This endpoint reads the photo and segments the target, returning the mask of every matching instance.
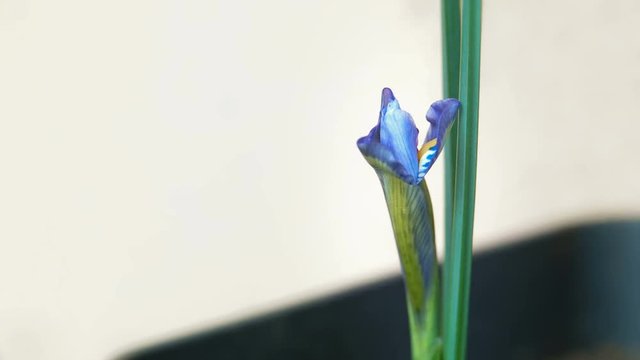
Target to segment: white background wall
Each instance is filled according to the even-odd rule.
[[[389,85],[426,133],[423,117],[428,105],[440,96],[439,6],[434,0],[372,1],[295,1],[291,0],[159,1],[1,0],[0,11],[0,359],[105,359],[137,346],[266,311],[398,271],[395,248],[379,183],[355,147],[356,138],[367,133],[376,121],[380,88]],[[478,249],[568,223],[597,218],[640,216],[639,162],[640,30],[636,17],[640,3],[634,0],[550,1],[531,2],[486,1],[485,15],[476,233]],[[442,160],[427,177],[436,205],[442,202]]]

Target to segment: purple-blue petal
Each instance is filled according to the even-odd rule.
[[[417,183],[418,164],[417,153],[417,139],[418,131],[410,114],[402,110],[399,105],[398,101],[394,99],[388,102],[385,109],[380,112],[384,113],[380,122],[380,143],[390,150],[394,155],[396,159],[400,162],[409,173],[413,175],[412,183]],[[383,92],[383,100],[384,98],[384,90]]]
[[[444,138],[448,129],[455,119],[456,114],[460,106],[460,103],[457,99],[449,98],[434,102],[428,110],[426,115],[427,121],[431,124],[425,140],[426,143],[432,139],[437,138],[439,144],[444,144]]]
[[[378,121],[380,129],[380,143],[390,150],[397,161],[401,163],[408,173],[412,174],[411,183],[417,183],[418,167],[418,154],[417,152],[418,130],[410,114],[400,108],[398,101],[389,88],[383,88],[380,105],[380,117]]]
[[[382,89],[381,102],[381,106],[378,125],[384,116],[386,112],[387,107],[392,101],[396,101],[396,99],[391,89],[387,88]]]
[[[379,170],[388,171],[394,174],[406,182],[411,183],[414,181],[414,177],[413,173],[409,173],[402,163],[398,161],[390,149],[387,148],[379,142],[379,127],[375,126],[368,135],[357,140],[357,145],[362,154],[373,167]]]
[[[443,99],[432,104],[428,111],[426,116],[430,126],[423,147],[419,153],[418,168],[418,180],[426,175],[443,149],[446,135],[455,118],[456,113],[460,105],[459,101],[455,99]]]

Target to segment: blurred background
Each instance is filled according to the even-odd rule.
[[[392,87],[404,108],[413,114],[423,135],[426,131],[425,109],[441,96],[440,3],[434,0],[370,1],[217,0],[157,1],[1,0],[0,9],[0,359],[106,359],[129,349],[281,308],[400,272],[395,247],[381,189],[372,169],[363,160],[354,143],[376,123],[381,87]],[[628,0],[508,2],[485,1],[484,19],[475,251],[485,249],[568,224],[594,220],[640,216],[639,174],[640,92],[640,2]],[[427,177],[437,212],[437,224],[442,224],[443,162],[439,161]]]

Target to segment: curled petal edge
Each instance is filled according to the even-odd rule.
[[[357,141],[357,145],[362,154],[369,164],[376,170],[390,173],[398,177],[409,184],[415,184],[415,176],[408,171],[402,164],[401,162],[396,159],[391,150],[374,140],[377,134],[378,128],[376,127],[366,136],[361,138]]]

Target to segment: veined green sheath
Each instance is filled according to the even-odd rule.
[[[433,223],[433,213],[431,201],[427,186],[424,180],[418,185],[410,185],[391,174],[380,171],[378,173],[385,195],[404,276],[411,333],[412,353],[414,359],[438,359],[441,346],[439,321],[440,301],[439,277],[435,247],[435,237]]]
[[[412,355],[414,360],[441,359],[441,331],[439,323],[440,305],[440,296],[438,266],[436,257],[433,212],[429,192],[424,177],[441,151],[444,144],[444,139],[460,105],[456,99],[445,99],[432,104],[426,116],[430,126],[424,143],[418,151],[417,144],[418,131],[410,115],[402,110],[390,89],[383,89],[379,122],[368,135],[358,140],[358,146],[365,158],[376,171],[382,185],[393,229],[404,277],[410,323]]]

